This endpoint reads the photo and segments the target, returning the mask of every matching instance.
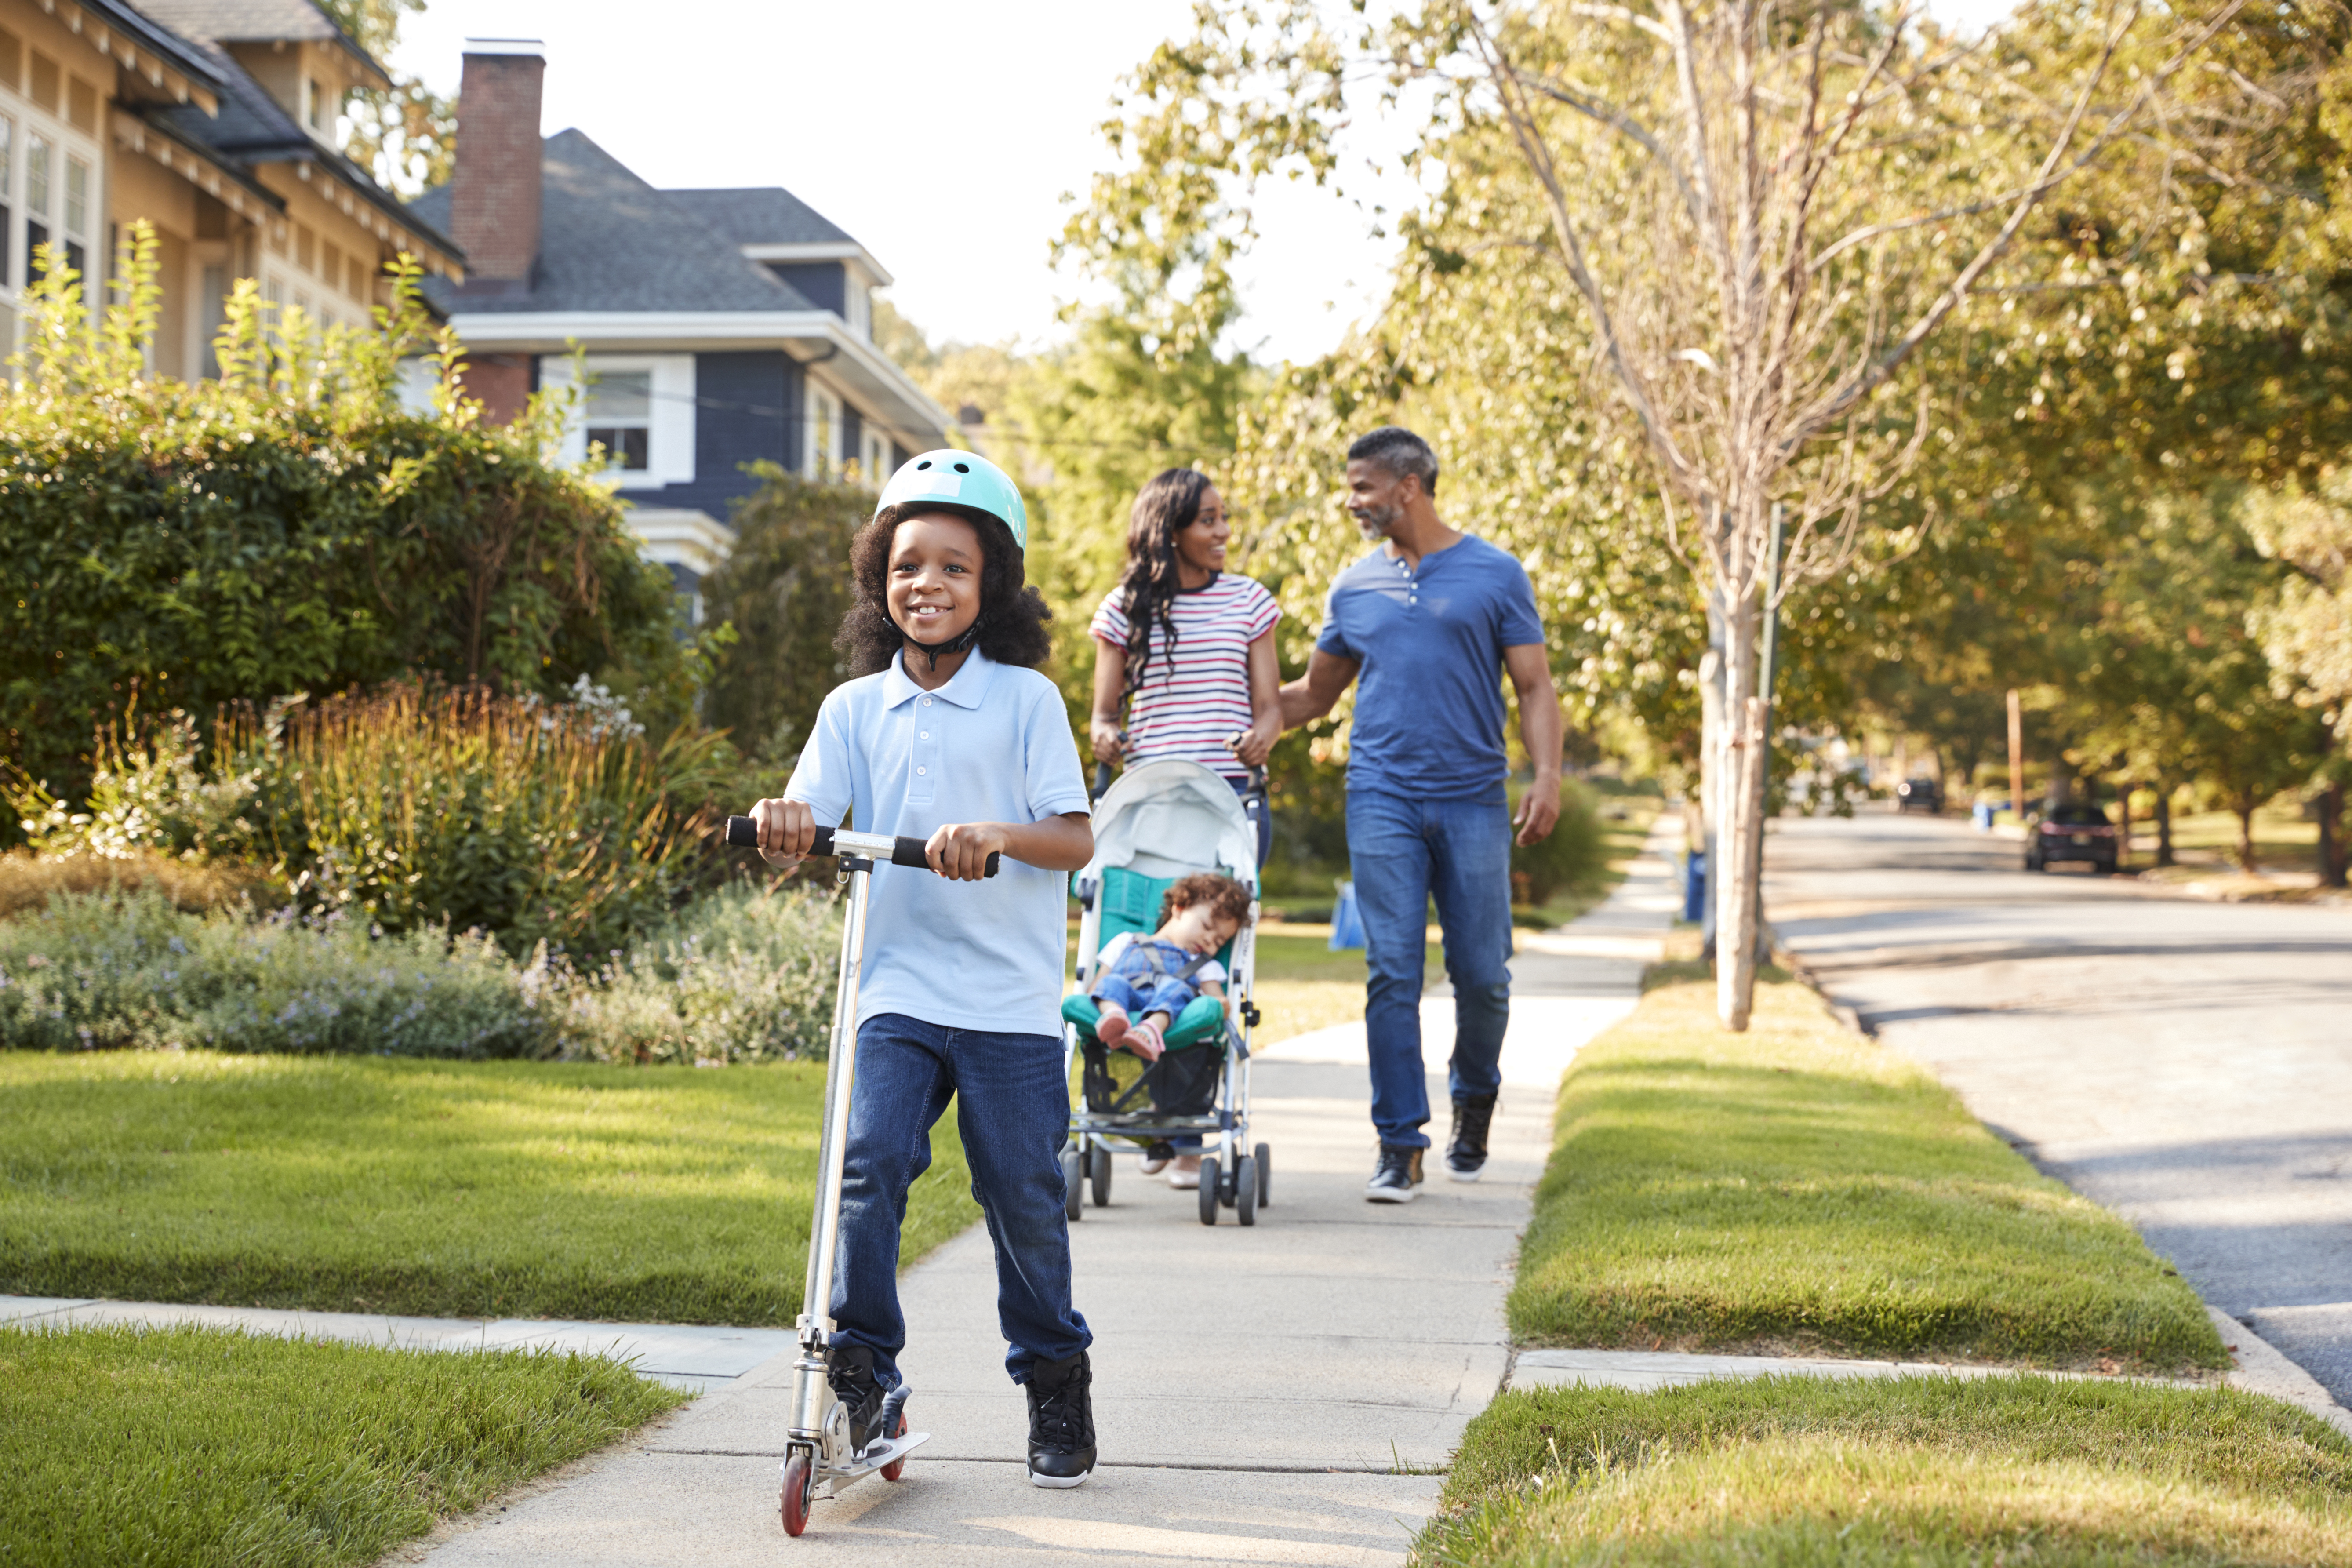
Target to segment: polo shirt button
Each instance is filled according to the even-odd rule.
[[[927,767],[919,766],[917,770],[918,775],[927,775],[928,771]]]
[[[921,731],[919,738],[929,739],[929,731]]]

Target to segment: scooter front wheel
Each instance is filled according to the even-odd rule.
[[[799,1537],[807,1526],[814,1489],[813,1465],[806,1450],[795,1450],[783,1467],[781,1502],[782,1521],[789,1536]]]

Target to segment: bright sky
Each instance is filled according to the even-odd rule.
[[[986,7],[949,0],[896,0],[876,6],[788,0],[673,0],[652,27],[642,0],[438,0],[404,21],[394,68],[454,92],[467,37],[541,38],[548,58],[542,131],[578,128],[657,187],[783,184],[861,241],[898,279],[889,297],[935,340],[1045,342],[1059,334],[1055,306],[1078,286],[1048,268],[1048,246],[1066,217],[1061,195],[1083,192],[1108,154],[1097,131],[1119,77],[1190,22],[1190,0],[1002,0]],[[1394,247],[1363,208],[1302,185],[1268,192],[1259,204],[1260,242],[1240,269],[1248,316],[1235,338],[1262,358],[1307,360],[1328,352],[1381,299]],[[1354,137],[1344,173],[1364,197],[1396,206],[1412,193],[1391,166],[1375,176],[1370,164],[1406,143],[1408,125],[1369,123]],[[1938,13],[1968,23],[2006,11],[2000,0],[1937,0]]]

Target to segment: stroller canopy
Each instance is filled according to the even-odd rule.
[[[1123,868],[1145,876],[1165,879],[1204,869],[1217,869],[1256,890],[1256,833],[1233,785],[1219,773],[1191,761],[1167,759],[1144,763],[1127,770],[1097,805],[1094,816],[1095,856],[1078,876],[1099,879],[1107,868]]]

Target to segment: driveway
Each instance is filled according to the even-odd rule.
[[[2222,905],[2175,897],[2072,869],[2026,874],[2016,841],[1982,836],[1960,822],[1889,815],[1775,821],[1767,853],[1766,904],[1777,933],[1869,1030],[1937,1072],[1979,1116],[2050,1173],[2129,1218],[2204,1296],[2304,1365],[2342,1404],[2352,1406],[2352,910],[2341,906]]]

